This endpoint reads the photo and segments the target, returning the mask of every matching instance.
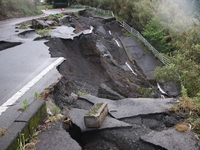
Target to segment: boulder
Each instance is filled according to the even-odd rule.
[[[46,21],[33,19],[32,22],[32,27],[35,29],[43,29],[47,27],[49,27],[48,23],[44,22]]]

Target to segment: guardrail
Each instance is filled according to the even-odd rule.
[[[160,60],[163,64],[168,65],[170,64],[170,60],[169,59],[165,57],[161,54],[147,41],[139,32],[128,25],[127,23],[123,22],[121,23],[123,28],[127,30],[127,31],[131,33],[141,40],[144,44],[146,46],[147,46],[150,51]]]
[[[122,27],[135,36],[141,40],[144,44],[154,55],[156,57],[164,64],[166,65],[170,65],[170,60],[157,51],[138,31],[131,27],[126,23],[123,21],[124,22],[120,22],[122,26]],[[112,11],[108,10],[104,10],[97,8],[92,7],[84,5],[73,5],[70,7],[79,8],[87,8],[97,11],[107,14],[112,15],[114,18],[114,13]]]

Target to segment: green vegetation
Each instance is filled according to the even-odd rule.
[[[19,138],[17,139],[18,143],[18,147],[17,150],[32,150],[37,148],[35,148],[35,144],[36,144],[38,140],[37,141],[37,136],[39,132],[34,129],[31,130],[33,130],[33,134],[31,135],[27,138],[25,138],[25,134],[23,133],[19,133]]]
[[[150,88],[148,88],[138,87],[137,89],[139,93],[140,91],[141,96],[144,98],[152,97],[152,95],[151,95],[154,90],[155,92],[155,88],[154,87]]]
[[[19,145],[17,149],[18,150],[26,150],[26,143],[25,138],[23,133],[21,133],[19,134],[18,145]]]
[[[53,115],[49,115],[46,120],[45,123],[48,124],[46,123],[58,122],[61,118],[62,120],[63,116],[60,112],[61,112],[59,108],[56,106],[54,106],[53,109],[54,112],[53,113],[52,111]]]
[[[183,112],[187,115],[187,119],[186,122],[190,124],[192,129],[194,129],[194,130],[198,135],[200,138],[200,119],[199,115],[200,111],[200,93],[196,95],[196,96],[192,98],[188,97],[187,92],[187,91],[188,90],[184,89],[183,88],[182,95],[179,99],[179,101],[176,105],[175,103],[174,105],[171,109],[171,111],[178,112]]]
[[[36,6],[37,11],[38,10],[42,10],[47,9],[45,8],[52,9],[53,7],[53,5],[38,5],[40,6]]]
[[[37,33],[42,36],[49,36],[50,34],[49,33],[49,29],[45,28],[46,29],[40,29],[36,30]]]
[[[34,98],[35,100],[39,99],[39,95],[40,97],[39,93],[35,92],[34,93]]]
[[[77,94],[79,96],[85,95],[86,93],[82,91],[78,91]]]
[[[60,109],[56,106],[54,106],[54,109],[53,107],[55,114],[59,114],[60,113]]]
[[[28,105],[28,101],[29,100],[25,99],[22,101],[23,105],[21,110],[24,111],[27,109]]]
[[[35,6],[36,8],[36,3],[32,0],[0,0],[0,20],[6,19],[8,18],[19,17],[32,15],[41,13],[41,11],[36,9]]]

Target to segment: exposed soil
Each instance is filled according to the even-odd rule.
[[[50,38],[46,45],[50,47],[50,53],[52,57],[65,57],[67,60],[58,67],[59,72],[63,75],[63,78],[59,84],[55,88],[54,95],[55,102],[58,106],[62,107],[68,102],[67,100],[72,92],[77,93],[80,91],[85,93],[89,93],[93,95],[97,95],[98,89],[101,83],[104,83],[112,89],[120,94],[125,97],[140,97],[141,93],[138,92],[137,88],[138,86],[142,87],[147,88],[151,87],[150,82],[142,76],[136,76],[131,73],[131,71],[124,71],[121,66],[127,62],[131,64],[132,68],[139,69],[136,65],[131,63],[128,58],[125,51],[121,48],[118,47],[113,39],[117,38],[116,34],[122,34],[121,29],[119,25],[116,21],[112,19],[108,20],[97,18],[93,18],[81,16],[77,18],[74,18],[73,23],[66,25],[70,26],[74,26],[77,32],[82,30],[87,29],[91,26],[94,26],[94,32],[88,35],[82,35],[73,39],[73,40],[68,39]],[[97,46],[98,42],[102,43],[106,47],[106,51],[101,51]],[[112,55],[113,59],[104,56],[107,50]],[[98,30],[101,27],[105,28],[107,33],[105,34]],[[109,35],[107,31],[111,31],[114,35]]]
[[[142,72],[136,77],[130,70],[126,71],[123,67],[127,61],[134,70],[141,71],[141,69],[136,64],[130,62],[124,49],[116,44],[115,39],[119,41],[118,36],[123,35],[119,23],[114,19],[110,19],[94,18],[89,12],[81,12],[79,17],[73,16],[73,22],[65,22],[64,25],[74,27],[77,33],[83,30],[88,29],[93,25],[94,29],[92,33],[87,35],[82,34],[78,37],[76,37],[72,40],[70,39],[50,38],[46,45],[50,47],[49,50],[52,57],[63,57],[67,59],[58,68],[59,72],[64,76],[61,80],[54,88],[51,94],[51,97],[59,108],[70,108],[75,107],[83,109],[88,109],[93,105],[83,100],[78,102],[72,95],[73,93],[78,94],[79,92],[84,93],[89,93],[93,95],[98,95],[98,90],[101,84],[104,83],[123,97],[129,97],[133,98],[142,97],[141,93],[138,92],[137,88],[139,87],[148,88],[152,86],[151,82],[146,79]],[[159,131],[172,126],[184,118],[183,116],[177,117],[177,115],[163,114],[155,114],[153,115],[141,116],[130,118],[122,119],[122,121],[132,124],[134,128],[128,129],[116,129],[81,133],[79,128],[75,125],[74,125],[68,130],[72,137],[79,142],[83,149],[88,150],[103,150],[107,149],[118,150],[130,150],[134,149],[147,150],[164,149],[141,141],[140,136],[148,133],[153,130]],[[108,31],[112,33],[110,35]]]

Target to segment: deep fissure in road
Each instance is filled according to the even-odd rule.
[[[71,137],[77,141],[81,146],[84,150],[94,150],[92,149],[103,150],[107,149],[122,150],[136,149],[145,150],[165,150],[165,148],[148,143],[140,139],[141,134],[142,135],[147,134],[152,130],[156,131],[160,131],[168,128],[173,126],[175,122],[170,122],[173,124],[170,124],[169,120],[166,119],[168,118],[176,120],[181,119],[176,116],[167,114],[157,114],[153,115],[150,115],[140,116],[129,118],[127,118],[120,120],[131,124],[134,126],[131,128],[121,128],[102,130],[91,131],[85,132],[81,132],[81,130],[79,127],[72,123],[71,127],[67,125],[67,129],[65,122],[63,125],[64,129],[65,129],[70,133]],[[178,116],[181,117],[183,116]]]
[[[130,62],[130,61],[124,49],[123,44],[120,40],[119,36],[124,36],[121,28],[118,22],[114,19],[103,19],[98,17],[96,18],[89,13],[84,11],[81,12],[79,17],[72,18],[73,22],[65,22],[64,25],[66,26],[75,28],[76,33],[94,26],[93,32],[89,34],[82,34],[72,39],[53,38],[49,38],[49,41],[45,43],[49,48],[50,53],[52,57],[63,57],[67,59],[58,68],[59,72],[64,76],[57,85],[55,85],[50,95],[55,104],[61,108],[77,108],[87,110],[91,108],[92,104],[86,100],[80,98],[76,99],[76,94],[89,94],[104,98],[107,98],[111,100],[117,100],[130,97],[132,98],[143,97],[142,93],[138,91],[138,86],[147,89],[153,87],[152,82],[147,79],[136,62]],[[130,149],[151,150],[165,149],[145,142],[140,139],[141,136],[149,133],[153,130],[160,131],[168,128],[183,120],[184,116],[164,113],[165,114],[155,114],[143,115],[121,119],[119,120],[131,124],[132,128],[116,128],[108,129],[86,132],[82,132],[80,128],[73,123],[73,117],[72,120],[72,124],[70,125],[63,124],[64,129],[81,145],[84,150],[103,150],[107,149],[120,150]],[[132,69],[138,73],[138,75],[134,75],[125,63],[128,63]]]

